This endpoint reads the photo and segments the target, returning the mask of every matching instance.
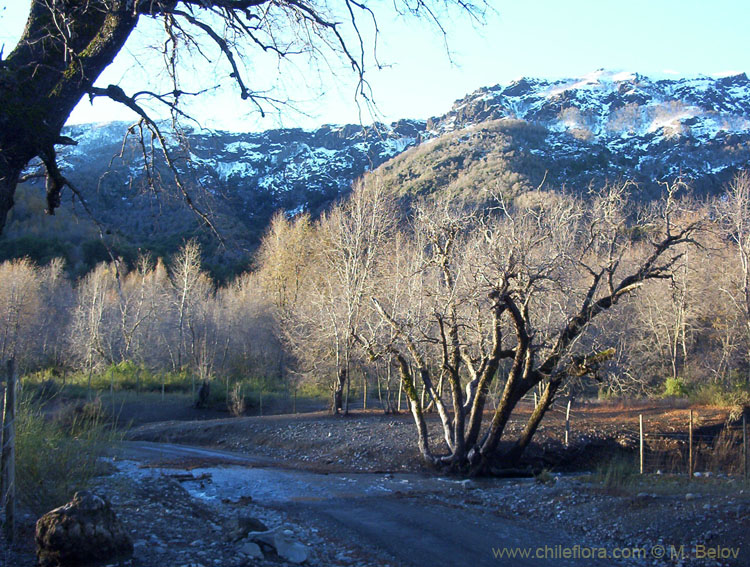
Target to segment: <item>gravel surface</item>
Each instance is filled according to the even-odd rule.
[[[490,483],[482,480],[454,479],[439,489],[397,495],[418,507],[428,502],[442,507],[493,515],[570,534],[572,545],[631,552],[629,559],[610,563],[623,565],[750,566],[750,485],[738,479],[708,474],[691,480],[662,474],[635,478],[623,485],[606,488],[595,475],[568,472],[529,479]],[[98,490],[110,499],[118,516],[132,533],[136,553],[129,566],[200,567],[288,564],[267,548],[263,559],[253,559],[243,553],[248,541],[228,538],[237,515],[250,515],[308,547],[310,565],[390,565],[388,555],[342,533],[335,524],[310,522],[292,507],[266,505],[253,501],[251,491],[217,503],[194,498],[174,476],[175,466],[187,472],[208,463],[183,461],[163,464],[171,469],[133,467],[98,479]],[[385,477],[393,472],[408,471],[435,476],[434,471],[422,471],[414,449],[414,426],[409,415],[384,415],[373,412],[345,417],[315,414],[146,424],[130,432],[131,438],[209,446],[274,460],[278,467],[329,473],[375,471]],[[592,408],[588,412],[580,410],[573,426],[574,447],[608,448],[599,442],[606,439],[625,447],[634,443],[630,431],[642,411],[654,427],[680,429],[684,411],[648,413],[646,408]],[[21,515],[19,544],[13,553],[0,544],[0,565],[27,567],[34,565],[33,518]],[[536,455],[565,454],[560,449],[561,422],[554,416],[542,429]],[[725,414],[718,410],[702,409],[701,425],[720,423]],[[568,468],[573,470],[586,461],[578,461]],[[510,429],[518,429],[523,422],[517,420]]]

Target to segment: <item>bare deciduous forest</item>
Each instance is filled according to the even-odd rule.
[[[201,268],[200,247],[190,241],[169,261],[142,258],[130,272],[119,262],[103,263],[77,281],[69,281],[59,260],[39,267],[26,260],[6,262],[0,268],[2,311],[1,354],[15,359],[32,381],[65,379],[86,389],[188,391],[194,396],[206,381],[227,400],[256,389],[316,392],[329,397],[332,411],[348,412],[353,384],[359,395],[379,391],[380,408],[392,412],[399,389],[408,398],[423,459],[459,469],[479,467],[495,450],[515,405],[527,392],[538,392],[540,405],[504,460],[517,461],[553,399],[563,393],[604,398],[677,396],[737,405],[746,404],[750,366],[750,267],[747,260],[750,178],[741,174],[721,198],[703,202],[691,199],[682,185],[667,187],[661,202],[643,204],[630,201],[627,186],[613,186],[585,198],[542,191],[509,204],[489,192],[485,206],[463,205],[436,198],[401,205],[373,174],[354,193],[320,218],[276,216],[259,249],[256,269],[218,288]],[[429,438],[423,417],[427,411],[437,412],[444,427],[441,438]]]
[[[746,170],[750,81],[742,71],[655,82],[636,73],[598,70],[578,80],[520,78],[507,86],[482,87],[456,102],[447,114],[382,124],[369,77],[393,64],[379,58],[381,7],[354,0],[29,0],[25,27],[0,54],[0,232],[16,231],[3,245],[0,267],[0,357],[4,398],[0,461],[1,565],[72,567],[89,564],[205,566],[210,565],[513,565],[533,552],[540,565],[616,564],[702,565],[747,564],[750,373],[750,175]],[[361,124],[299,129],[205,135],[192,98],[229,88],[261,118],[295,108],[296,81],[321,92],[347,88]],[[498,16],[487,0],[399,0],[388,6],[394,18],[426,23],[452,58],[448,39],[458,14],[474,26]],[[114,148],[108,128],[64,129],[83,99],[119,104],[134,118],[107,167],[80,168]],[[138,46],[131,62],[144,73],[107,84],[120,56]],[[430,48],[415,31],[395,57]],[[205,254],[200,239],[219,250],[240,234],[233,251]],[[54,224],[36,222],[62,208],[67,212]]]

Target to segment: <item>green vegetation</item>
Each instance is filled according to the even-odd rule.
[[[95,392],[102,392],[112,390],[116,391],[161,392],[163,383],[165,392],[172,393],[184,393],[191,392],[194,378],[185,371],[181,372],[153,372],[130,361],[124,361],[118,364],[113,364],[99,372],[92,372],[90,376],[86,371],[78,371],[66,374],[61,378],[60,373],[49,368],[23,376],[23,382],[26,387],[44,388],[51,380],[63,387],[67,397],[78,398],[86,397],[90,380],[91,389]]]
[[[744,409],[750,407],[750,384],[734,382],[729,384],[723,383],[711,383],[698,386],[694,391],[691,397],[696,403],[706,405],[731,408],[730,415],[730,419],[739,419]]]
[[[112,415],[119,417],[122,408],[143,404],[158,404],[165,400],[186,407],[194,405],[202,379],[188,371],[174,372],[155,372],[130,361],[125,361],[89,374],[83,371],[65,373],[49,368],[27,374],[22,379],[24,390],[37,407],[55,399],[63,400],[66,404],[73,403],[75,408],[90,407],[85,403],[90,397],[99,405],[104,404]],[[226,411],[235,416],[268,412],[273,408],[280,408],[290,412],[295,399],[314,401],[316,406],[323,407],[330,398],[330,392],[319,384],[307,383],[296,386],[267,375],[251,375],[209,380],[210,390],[206,408],[216,411]],[[360,390],[352,388],[352,395],[361,396]],[[67,423],[71,421],[68,417],[62,420]],[[74,415],[80,417],[80,408]],[[162,397],[162,383],[165,387]],[[89,390],[89,377],[92,385]]]
[[[191,393],[194,385],[200,383],[200,378],[185,370],[178,372],[169,371],[161,372],[154,371],[130,361],[124,361],[117,364],[113,364],[100,371],[90,373],[91,390],[98,392],[113,390],[117,392],[161,392],[163,383],[165,393]],[[63,387],[66,397],[86,397],[89,381],[89,374],[84,371],[77,371],[61,376],[60,372],[53,369],[46,369],[23,376],[23,384],[37,392],[49,387],[50,381]],[[230,377],[230,385],[241,383],[243,390],[250,391],[279,392],[286,390],[285,385],[267,376]],[[211,390],[226,394],[226,380],[211,380]]]
[[[665,381],[663,396],[666,397],[687,397],[689,393],[688,387],[684,379],[680,377],[668,377]]]
[[[45,412],[39,400],[25,394],[19,401],[17,417],[17,473],[18,493],[21,504],[35,514],[41,514],[68,501],[75,492],[86,488],[103,469],[99,459],[111,444],[121,437],[111,417],[104,409],[100,398],[85,404],[72,406],[54,417]]]

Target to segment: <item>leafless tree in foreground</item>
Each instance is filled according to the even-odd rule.
[[[313,224],[306,214],[292,221],[281,215],[274,218],[259,252],[260,279],[275,308],[275,315],[285,342],[294,355],[300,372],[336,377],[331,381],[332,402],[331,408],[334,413],[347,412],[349,387],[356,348],[355,337],[363,323],[363,308],[377,283],[373,277],[386,239],[392,234],[396,208],[377,183],[366,187],[357,187],[349,199],[339,204]]]
[[[661,204],[633,213],[636,207],[627,201],[627,187],[613,187],[587,201],[550,194],[548,199],[513,209],[502,204],[488,214],[462,212],[445,205],[424,207],[415,214],[412,231],[397,250],[391,250],[391,263],[383,270],[383,282],[372,298],[373,309],[383,324],[371,333],[358,335],[359,340],[373,359],[390,355],[399,369],[417,428],[420,453],[427,463],[475,473],[487,472],[494,466],[515,464],[531,440],[561,385],[571,378],[591,374],[614,353],[588,334],[592,321],[634,294],[650,280],[669,280],[675,267],[702,224],[698,219],[684,216],[672,190]],[[517,439],[500,451],[500,444],[510,418],[521,398],[536,387],[542,395]],[[443,453],[431,439],[424,413],[426,404],[419,394],[420,387],[427,392],[429,402],[435,405],[442,425]],[[492,381],[505,379],[501,395],[487,426],[482,426]],[[437,387],[442,378],[448,387]]]
[[[12,206],[16,188],[29,161],[39,157],[46,172],[47,212],[52,215],[61,202],[61,192],[66,185],[78,194],[58,165],[56,147],[77,142],[60,134],[72,110],[84,96],[109,98],[130,108],[141,120],[132,132],[150,130],[152,138],[161,146],[164,161],[174,174],[174,180],[186,203],[210,225],[210,219],[198,209],[179,176],[164,133],[146,110],[148,103],[165,106],[174,120],[184,116],[179,100],[198,93],[185,91],[180,80],[180,59],[190,57],[220,60],[243,100],[253,103],[261,113],[279,103],[271,93],[253,88],[246,64],[252,54],[271,53],[281,61],[301,55],[325,62],[333,57],[349,65],[358,79],[358,98],[368,100],[365,70],[379,63],[365,37],[377,37],[378,29],[371,3],[351,0],[87,0],[32,0],[26,27],[18,44],[0,63],[0,232]],[[133,85],[96,86],[97,79],[122,49],[132,33],[143,19],[160,20],[164,31],[161,38],[163,69],[154,68],[153,77],[165,70],[171,86],[164,92],[156,92]],[[455,6],[474,15],[476,8],[463,0],[409,1],[395,3],[396,10],[426,17],[440,27],[438,8]],[[367,25],[374,33],[360,33]]]

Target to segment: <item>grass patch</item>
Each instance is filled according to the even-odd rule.
[[[54,419],[45,416],[42,405],[25,394],[19,401],[17,416],[16,460],[18,496],[20,504],[34,514],[40,515],[67,502],[75,492],[87,488],[94,477],[102,473],[104,469],[99,459],[113,442],[121,438],[103,407],[100,399],[76,407]]]
[[[609,490],[622,491],[630,489],[637,484],[640,478],[639,470],[633,459],[626,456],[616,456],[600,464],[597,468],[594,476],[595,480]]]

